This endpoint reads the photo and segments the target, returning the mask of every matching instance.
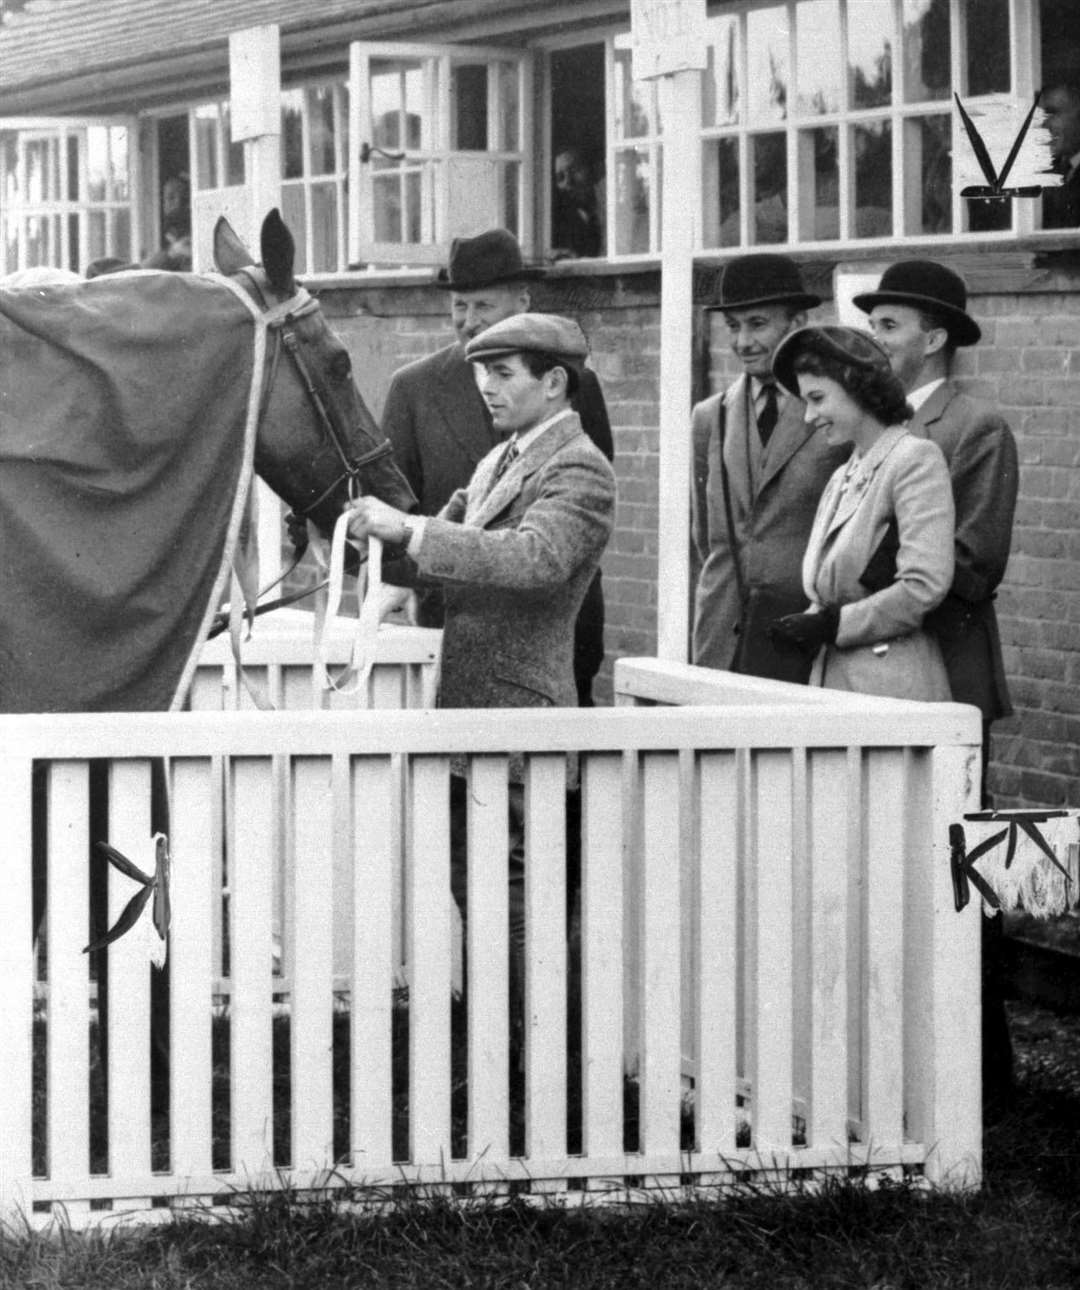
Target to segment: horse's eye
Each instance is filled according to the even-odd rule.
[[[336,382],[345,382],[351,378],[351,361],[347,352],[339,352],[329,362],[328,369],[330,378]]]

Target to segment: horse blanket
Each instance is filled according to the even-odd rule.
[[[176,706],[186,685],[188,660],[200,644],[225,586],[227,566],[240,526],[253,456],[262,336],[251,304],[223,278],[142,271],[61,285],[0,289],[0,712],[151,710]]]

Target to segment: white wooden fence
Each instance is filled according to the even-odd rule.
[[[837,1170],[974,1185],[980,1178],[978,909],[953,912],[947,828],[976,804],[979,728],[974,710],[813,692],[669,665],[622,662],[615,673],[620,707],[594,711],[230,711],[0,718],[0,809],[5,826],[5,877],[0,903],[0,1210],[46,1223],[60,1205],[75,1225],[223,1199],[248,1186],[339,1188],[360,1199],[402,1186],[553,1193],[585,1200],[722,1188],[747,1177],[789,1186]],[[151,827],[152,759],[167,764],[173,873],[167,1040],[151,1018],[151,972],[138,928],[108,949],[108,1014],[89,1028],[88,882],[94,767],[107,763],[107,840],[135,860],[144,854]],[[505,836],[508,752],[526,754],[525,1014],[515,1030],[510,999]],[[451,754],[467,754],[470,785],[468,967],[464,1001],[454,1003],[448,790]],[[566,759],[580,753],[582,792],[581,928],[566,903]],[[35,841],[47,874],[47,989],[35,988],[30,880]],[[169,1052],[168,1094],[152,1097],[151,1043]],[[110,872],[110,906],[115,915],[136,888]],[[348,935],[343,959],[333,943],[344,905]],[[98,1028],[104,1032],[109,1080],[104,1099]],[[33,766],[47,786],[33,807]]]

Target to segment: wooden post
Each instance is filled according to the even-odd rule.
[[[692,388],[692,284],[694,251],[698,241],[701,196],[700,71],[705,65],[705,0],[634,0],[631,11],[635,79],[666,78],[671,100],[665,107],[662,196],[663,230],[661,301],[659,518],[658,549],[658,657],[669,661],[686,662],[689,620],[689,557],[691,454],[689,430]]]

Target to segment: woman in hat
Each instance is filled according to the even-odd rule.
[[[831,478],[820,500],[803,561],[803,585],[811,606],[804,612],[777,619],[771,628],[774,639],[816,655],[810,683],[865,693],[920,700],[948,700],[951,696],[942,658],[936,640],[921,628],[924,615],[944,599],[953,577],[954,513],[948,467],[936,444],[909,434],[903,424],[912,415],[903,388],[881,346],[864,332],[840,326],[810,326],[794,330],[779,346],[772,365],[777,381],[806,403],[806,421],[831,445],[852,444],[852,456]]]

